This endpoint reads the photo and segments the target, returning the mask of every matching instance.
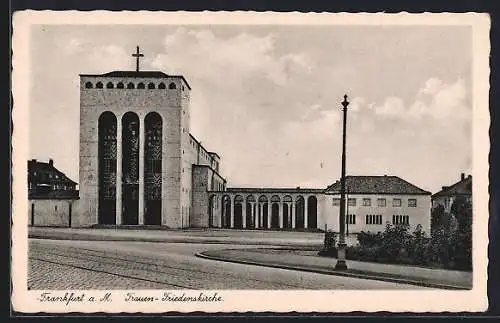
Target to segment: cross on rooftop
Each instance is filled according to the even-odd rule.
[[[133,57],[136,57],[136,72],[139,72],[139,61],[140,57],[144,57],[144,56],[141,52],[140,54],[139,46],[137,46],[136,49],[136,53],[132,54]]]

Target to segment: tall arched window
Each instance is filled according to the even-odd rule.
[[[96,84],[96,88],[102,89],[103,87],[103,83],[101,82],[97,82]]]
[[[130,82],[127,84],[127,89],[134,89],[135,87],[134,83]]]
[[[115,224],[116,220],[115,214],[116,212],[116,179],[117,141],[116,137],[117,133],[117,120],[115,116],[112,112],[106,111],[99,116],[98,125],[98,190],[99,194],[98,211],[98,220],[100,224]]]
[[[162,120],[160,115],[156,112],[152,112],[147,114],[144,121],[145,133],[145,140],[144,145],[145,149],[144,172],[144,190],[145,212],[145,224],[157,225],[161,225],[162,196]]]
[[[124,84],[121,82],[120,81],[117,85],[118,90],[119,89],[123,89],[124,88]]]
[[[110,89],[114,88],[114,84],[112,82],[108,82],[106,85],[106,88]]]
[[[173,82],[169,84],[169,89],[176,89],[176,84]]]
[[[148,89],[155,89],[155,84],[151,82],[148,84]]]
[[[86,82],[85,84],[85,88],[93,88],[93,86],[92,82]]]
[[[141,82],[139,84],[138,82],[137,88],[140,89],[145,89],[145,84]]]
[[[141,143],[139,141],[139,131],[143,131],[139,127],[139,118],[137,114],[133,112],[128,112],[123,115],[122,120],[122,188],[123,224],[136,225],[138,224],[138,219],[139,207],[138,203],[139,197],[139,148]]]

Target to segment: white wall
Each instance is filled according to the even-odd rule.
[[[356,206],[350,206],[346,208],[346,214],[356,214],[356,224],[349,224],[349,232],[355,233],[362,231],[370,231],[374,232],[383,231],[387,222],[392,223],[393,215],[409,215],[410,230],[414,230],[418,224],[422,225],[422,229],[430,234],[431,216],[431,195],[370,195],[350,194],[349,198],[356,198]],[[322,222],[317,224],[322,230],[326,222],[328,229],[339,231],[339,219],[340,207],[333,205],[333,198],[340,198],[340,195],[326,195],[322,205],[321,216],[318,220]],[[366,224],[366,220],[365,216],[370,214],[375,215],[382,215],[382,224]],[[377,207],[377,198],[386,198],[386,207]],[[408,199],[417,199],[417,207],[408,207]],[[402,199],[401,207],[393,207],[393,199]],[[363,206],[363,198],[371,198],[371,206]]]
[[[45,226],[70,227],[70,208],[71,210],[71,218],[75,219],[77,200],[40,200],[29,200],[28,209],[28,224],[34,226]]]

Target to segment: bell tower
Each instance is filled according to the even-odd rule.
[[[177,228],[181,227],[180,210],[180,182],[183,153],[182,147],[183,133],[189,133],[188,120],[185,116],[185,110],[189,108],[189,97],[190,88],[183,76],[166,74],[160,71],[140,71],[140,58],[144,56],[137,47],[136,53],[132,54],[136,61],[136,71],[115,71],[103,74],[80,74],[80,210],[74,220],[75,226],[106,225],[159,225]]]

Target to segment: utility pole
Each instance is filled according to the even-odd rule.
[[[342,156],[341,185],[341,198],[339,220],[339,239],[337,253],[337,262],[334,269],[341,270],[347,270],[346,257],[345,228],[346,206],[346,187],[345,183],[346,161],[346,131],[347,109],[349,103],[347,99],[347,95],[344,95],[344,101],[341,103],[343,107],[343,133]]]

